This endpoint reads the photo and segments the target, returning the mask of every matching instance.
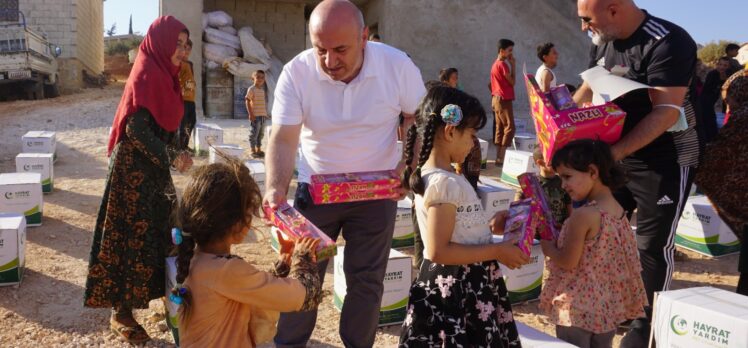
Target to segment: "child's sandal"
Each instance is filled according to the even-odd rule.
[[[132,327],[127,326],[111,318],[110,323],[110,328],[113,333],[123,338],[129,343],[133,345],[141,344],[149,341],[151,338],[147,333],[143,327],[139,325]]]

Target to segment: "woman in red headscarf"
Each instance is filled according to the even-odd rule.
[[[85,292],[85,307],[112,308],[111,329],[134,345],[151,339],[133,317],[132,308],[148,308],[150,300],[165,296],[165,259],[170,244],[171,218],[176,196],[170,172],[172,166],[181,171],[187,171],[193,162],[187,153],[178,151],[176,132],[183,116],[183,105],[178,75],[180,64],[185,54],[185,47],[189,34],[184,24],[169,15],[154,20],[139,48],[139,52],[127,82],[113,122],[108,149],[110,160],[108,177],[95,228]]]

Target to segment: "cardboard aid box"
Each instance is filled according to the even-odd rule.
[[[245,162],[245,166],[249,168],[252,177],[258,186],[262,194],[264,194],[265,188],[265,166],[263,162],[259,160],[251,160]],[[292,201],[290,201],[289,205],[293,206]]]
[[[485,169],[487,168],[488,148],[488,142],[482,139],[478,138],[481,154],[481,169]]]
[[[6,214],[0,214],[0,286],[19,284],[22,280],[25,264],[26,225],[26,220],[22,214],[8,213]]]
[[[527,172],[538,173],[539,171],[535,163],[532,152],[513,150],[507,150],[505,157],[501,175],[501,180],[512,185],[519,186],[518,176]]]
[[[0,175],[0,212],[7,213],[14,213],[23,214],[26,218],[26,226],[39,226],[42,224],[43,202],[41,180],[41,174],[37,173],[4,173]]]
[[[405,248],[414,246],[414,242],[415,230],[412,218],[412,200],[407,197],[402,200],[398,201],[395,220],[395,224],[392,242],[392,248],[398,249],[399,248]]]
[[[193,136],[194,142],[194,148],[197,155],[204,155],[208,154],[210,144],[214,144],[218,145],[223,144],[223,131],[221,127],[213,123],[197,123],[195,127]]]
[[[694,348],[698,347],[721,348],[743,348],[748,347],[748,297],[724,290],[710,287],[698,287],[655,293],[655,299],[652,333],[659,348]]]
[[[530,327],[518,321],[515,321],[521,343],[523,348],[575,348],[576,346],[566,342]]]
[[[382,300],[380,305],[379,320],[379,326],[385,326],[398,324],[403,322],[406,316],[411,282],[412,262],[410,257],[396,250],[390,250],[389,257],[383,282],[384,288]],[[342,310],[343,303],[347,292],[347,287],[343,265],[344,259],[344,247],[338,247],[338,252],[334,259],[334,276],[333,297],[334,305],[338,310]]]
[[[486,177],[481,176],[479,179],[478,188],[478,194],[484,209],[487,213],[494,214],[499,211],[506,210],[508,209],[510,204],[514,199],[516,195],[516,191],[512,188],[510,188],[496,181],[489,179]]]
[[[56,152],[56,133],[49,131],[30,131],[22,136],[22,153],[48,153],[52,154],[55,161],[57,157]]]
[[[227,155],[241,159],[243,156],[244,150],[241,146],[233,144],[214,144],[209,146],[209,163],[216,163],[223,162],[223,160],[218,153],[218,151],[222,152]]]
[[[16,171],[20,173],[27,172],[39,173],[41,175],[42,193],[48,193],[52,192],[54,183],[53,155],[49,153],[22,153],[16,156]]]
[[[539,241],[535,240],[531,249],[530,262],[520,268],[512,270],[500,264],[501,270],[504,277],[509,294],[509,299],[511,303],[518,303],[538,299],[541,292],[545,258],[540,245]],[[503,241],[503,236],[493,236],[492,243],[499,243]]]
[[[690,196],[680,218],[675,238],[676,245],[696,252],[708,256],[720,256],[729,254],[739,252],[740,248],[740,242],[732,231],[720,218],[709,201],[706,196]]]
[[[516,150],[529,152],[533,153],[538,146],[536,138],[534,134],[524,133],[518,133],[514,135],[513,144],[513,148]]]

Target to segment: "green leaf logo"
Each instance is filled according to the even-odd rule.
[[[676,315],[672,317],[670,322],[671,330],[675,333],[680,336],[686,335],[688,332],[688,323],[685,319],[681,318],[677,315]]]

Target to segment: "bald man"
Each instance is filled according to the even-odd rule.
[[[341,233],[346,241],[343,267],[346,277],[347,291],[340,319],[340,334],[343,344],[348,347],[371,347],[374,341],[383,291],[383,283],[394,227],[396,200],[387,200],[319,205],[314,205],[308,190],[311,175],[397,169],[401,171],[404,166],[396,147],[399,114],[403,113],[405,120],[403,127],[409,127],[413,121],[413,115],[425,91],[420,72],[406,54],[387,45],[367,41],[368,32],[359,9],[348,1],[327,1],[318,4],[310,17],[309,30],[313,48],[299,54],[284,67],[275,91],[275,103],[272,111],[273,125],[267,153],[267,182],[264,203],[274,207],[286,201],[289,184],[293,174],[297,145],[301,144],[301,157],[298,164],[298,183],[294,206],[335,241]],[[315,326],[317,312],[285,313],[280,318],[275,342],[278,347],[301,347],[306,345]],[[318,263],[320,275],[323,280],[327,264],[327,260]]]
[[[615,74],[649,85],[653,89],[633,91],[613,101],[627,113],[621,139],[611,147],[614,157],[628,171],[629,181],[624,188],[614,194],[626,211],[632,212],[637,208],[637,238],[644,284],[651,305],[655,291],[669,290],[674,265],[674,238],[679,219],[691,188],[702,145],[696,132],[695,96],[690,85],[696,69],[696,44],[687,32],[677,25],[653,16],[637,7],[632,0],[578,0],[578,15],[582,23],[582,30],[590,33],[593,41],[589,67],[602,66]],[[641,318],[631,323],[631,328],[622,342],[622,347],[645,347],[649,336],[651,307],[646,310],[647,318]],[[574,96],[578,103],[592,100],[592,92],[586,82]],[[686,119],[688,126],[684,129],[670,129],[680,119]]]

